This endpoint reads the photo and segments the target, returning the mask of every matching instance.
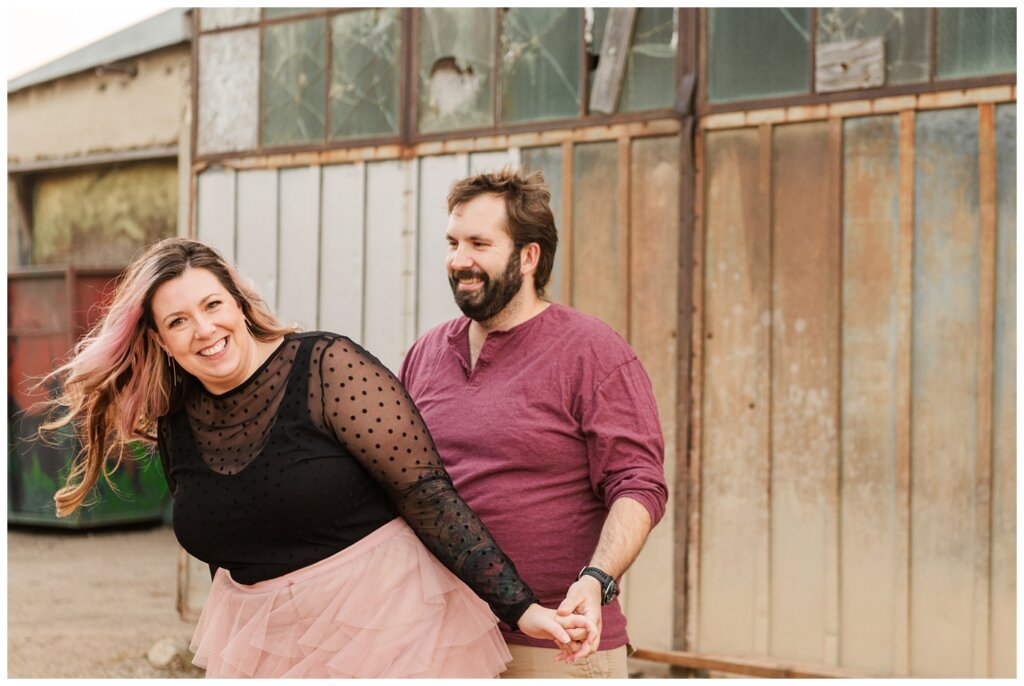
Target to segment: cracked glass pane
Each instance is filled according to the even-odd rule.
[[[621,112],[630,112],[673,107],[676,87],[676,60],[678,36],[677,11],[672,8],[639,8],[637,15],[617,110]],[[601,52],[608,13],[608,8],[593,8],[593,20],[588,38],[588,53],[592,56],[589,76],[591,87],[597,67],[597,57]]]
[[[325,104],[326,21],[322,18],[265,26],[263,39],[261,136],[264,147],[315,142],[323,140]]]
[[[396,8],[355,11],[337,15],[331,20],[332,36],[332,66],[329,96],[331,105],[330,136],[336,140],[375,135],[393,135],[399,133],[399,105],[401,10]]]
[[[578,116],[580,112],[580,67],[582,10],[567,8],[511,8],[503,10],[501,44],[501,118],[503,122],[522,122]]]
[[[936,76],[941,79],[961,78],[1004,73],[1016,72],[1016,7],[1003,8],[937,8]]]
[[[885,46],[886,85],[924,82],[928,80],[930,42],[928,8],[820,8],[818,12],[817,42],[820,44],[878,37],[883,37]]]
[[[709,102],[723,102],[804,94],[810,91],[809,55],[810,27],[810,8],[714,8],[708,10],[707,69],[707,97]]]
[[[418,87],[418,131],[425,133],[492,126],[494,122],[492,87],[495,43],[495,17],[493,8],[425,8],[420,10],[417,53]]]

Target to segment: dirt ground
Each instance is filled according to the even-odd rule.
[[[7,564],[8,580],[8,678],[61,677],[200,677],[203,673],[195,667],[174,663],[169,669],[151,666],[145,654],[160,639],[170,639],[186,647],[195,623],[182,621],[175,610],[177,545],[170,527],[155,527],[85,532],[58,531],[23,527],[8,528]]]

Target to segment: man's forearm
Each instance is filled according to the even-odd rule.
[[[637,501],[626,496],[614,501],[603,525],[598,544],[589,564],[600,569],[617,579],[627,570],[639,553],[652,527],[652,520],[646,508]]]

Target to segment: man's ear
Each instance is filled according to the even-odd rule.
[[[541,249],[538,243],[532,242],[522,247],[520,256],[521,264],[521,272],[524,276],[535,272],[538,266],[541,253]]]

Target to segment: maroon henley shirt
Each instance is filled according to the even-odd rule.
[[[508,330],[489,333],[475,365],[471,370],[468,334],[470,319],[462,317],[435,327],[415,342],[403,362],[400,377],[420,411],[459,493],[477,514],[546,607],[557,608],[582,567],[589,564],[611,503],[624,496],[643,504],[655,525],[664,515],[667,491],[663,470],[664,443],[650,380],[631,347],[605,323],[564,306],[551,304],[544,312]],[[626,644],[625,618],[617,600],[603,608],[602,650]],[[503,636],[510,643],[547,647],[552,644],[510,631],[502,623]]]

